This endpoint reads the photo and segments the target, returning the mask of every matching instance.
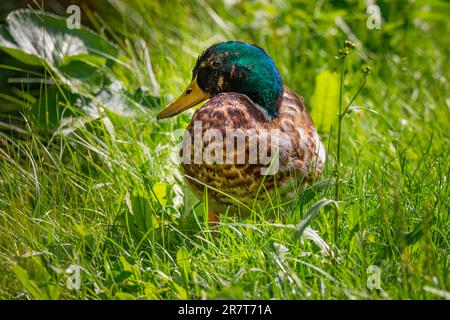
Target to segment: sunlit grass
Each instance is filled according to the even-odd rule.
[[[273,57],[287,85],[303,96],[309,108],[321,108],[311,104],[317,74],[325,70],[340,72],[340,62],[334,58],[348,37],[357,44],[356,52],[348,61],[345,82],[344,107],[358,89],[364,76],[360,68],[367,63],[373,69],[366,86],[352,105],[356,107],[342,122],[338,240],[335,241],[334,210],[322,209],[309,225],[330,246],[332,254],[323,253],[314,242],[299,238],[295,228],[320,199],[335,199],[334,186],[327,186],[307,201],[301,197],[290,207],[258,209],[248,218],[223,217],[219,226],[208,226],[205,207],[187,190],[175,163],[176,147],[175,130],[186,127],[192,115],[188,112],[172,120],[156,122],[157,107],[144,110],[132,119],[113,115],[87,123],[70,134],[42,137],[28,120],[29,111],[14,115],[22,133],[0,126],[0,298],[127,299],[233,298],[264,299],[400,299],[449,298],[450,213],[449,166],[450,120],[447,48],[450,40],[439,31],[447,22],[445,1],[435,1],[428,11],[423,1],[380,4],[385,22],[380,30],[367,30],[365,5],[352,1],[316,6],[308,1],[286,3],[240,2],[232,6],[200,0],[166,5],[136,1],[126,1],[139,19],[131,19],[130,11],[114,16],[91,12],[89,19],[98,32],[116,42],[132,64],[134,86],[144,86],[161,95],[161,106],[185,87],[198,54],[212,43],[227,39],[237,39],[258,44]],[[330,180],[335,176],[337,141],[337,115],[332,127],[320,132],[328,151],[328,161],[322,180]],[[372,265],[380,266],[381,289],[367,288],[368,268]],[[340,15],[352,33],[343,31],[342,24],[335,21]],[[76,270],[80,270],[81,281],[77,287]],[[147,42],[148,53],[139,42]]]

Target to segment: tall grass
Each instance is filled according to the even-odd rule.
[[[167,4],[133,0],[109,14],[98,9],[83,8],[84,17],[96,31],[118,44],[125,55],[131,58],[134,85],[147,87],[152,93],[161,95],[161,106],[185,87],[198,54],[214,42],[233,38],[258,44],[274,58],[286,84],[304,97],[309,109],[322,107],[309,104],[317,86],[316,75],[325,70],[339,72],[341,63],[334,58],[346,39],[356,42],[357,50],[346,63],[342,106],[350,105],[340,131],[341,140],[339,149],[335,130],[322,129],[321,136],[328,148],[328,161],[322,180],[330,180],[339,169],[339,199],[331,185],[307,196],[300,196],[292,206],[256,207],[254,215],[246,219],[223,216],[219,225],[210,227],[206,218],[207,208],[187,190],[175,163],[177,135],[190,121],[191,111],[165,122],[155,122],[156,108],[142,111],[133,119],[112,115],[80,125],[71,134],[38,135],[30,120],[30,109],[16,114],[22,134],[0,126],[0,297],[22,299],[182,299],[186,298],[335,299],[402,299],[449,298],[449,157],[450,130],[448,38],[440,31],[447,23],[448,3],[437,0],[428,5],[423,1],[379,2],[384,21],[381,30],[366,29],[366,5],[358,1],[311,2],[307,1],[244,2],[192,1]],[[338,225],[333,210],[322,209],[310,225],[332,249],[332,256],[314,243],[298,237],[296,227],[319,199],[340,200]],[[371,264],[380,267],[380,289],[367,287]],[[351,101],[361,84],[363,64],[372,66],[372,74],[356,99]],[[333,116],[333,129],[339,120],[337,110]],[[47,91],[44,83],[40,89],[42,97]]]

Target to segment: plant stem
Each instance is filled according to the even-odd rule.
[[[346,58],[343,59],[340,79],[339,100],[339,107],[338,124],[337,157],[336,177],[335,192],[335,200],[339,202],[339,193],[340,171],[341,147],[341,139],[342,117],[343,119],[342,110],[343,89],[344,83],[344,77],[346,62]],[[335,243],[338,239],[338,226],[339,212],[336,207],[334,218],[334,233]]]
[[[339,100],[339,105],[338,126],[338,130],[337,151],[337,162],[336,175],[337,179],[336,183],[335,194],[336,201],[339,201],[339,184],[340,170],[341,148],[341,141],[342,119],[342,106],[343,90],[343,86],[346,60],[344,60],[342,64],[341,75],[340,79]]]
[[[364,77],[363,81],[361,85],[356,93],[347,105],[342,114],[342,118],[347,114],[350,107],[353,102],[360,93],[365,86],[367,80],[367,76],[364,76]]]

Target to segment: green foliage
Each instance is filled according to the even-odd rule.
[[[329,206],[333,206],[335,210],[337,210],[338,204],[337,202],[329,199],[321,199],[321,200],[314,204],[311,208],[305,215],[298,225],[297,230],[298,235],[302,235],[305,229],[311,222],[319,213],[321,209],[326,207]]]
[[[185,247],[181,247],[177,252],[176,257],[177,264],[180,269],[181,272],[186,283],[188,282],[190,273],[191,273],[190,255],[188,251]]]
[[[51,276],[41,261],[33,254],[27,256],[17,257],[17,262],[12,262],[12,268],[17,278],[30,295],[35,299],[43,300],[58,299],[60,295],[60,287],[50,284]]]
[[[365,1],[223,1],[162,2],[132,0],[128,1],[90,1],[85,21],[97,32],[64,29],[63,20],[40,12],[15,11],[0,28],[0,46],[7,54],[0,54],[0,298],[25,299],[197,299],[209,298],[274,299],[448,299],[450,290],[449,269],[450,242],[449,137],[449,37],[443,32],[448,24],[448,1],[377,1],[384,19],[380,30],[366,28],[367,13]],[[212,43],[230,39],[242,40],[263,47],[275,61],[286,84],[304,97],[305,102],[319,128],[327,150],[327,164],[322,179],[299,194],[291,207],[277,203],[246,218],[222,216],[219,224],[211,227],[206,220],[207,205],[201,204],[186,188],[176,164],[176,139],[190,120],[189,112],[171,120],[156,122],[155,115],[166,101],[166,95],[176,96],[187,85],[198,54]],[[336,75],[341,74],[340,61],[335,58],[345,39],[356,43],[355,51],[347,61],[342,108],[348,106],[342,125],[338,243],[334,242],[333,206],[336,168],[336,126],[329,130],[336,117]],[[38,33],[55,36],[55,44],[65,46],[64,35],[81,44],[80,52],[71,47],[47,57],[36,39]],[[369,265],[381,267],[381,289],[369,289],[366,284]],[[310,239],[327,244],[333,255],[318,249]],[[352,101],[368,71],[367,64],[372,71],[359,95]],[[297,228],[303,229],[303,238],[298,237]],[[29,79],[14,83],[10,79]]]
[[[337,74],[333,73],[328,70],[325,70],[316,75],[315,83],[316,81],[314,92],[311,98],[312,111],[311,116],[314,120],[316,126],[321,132],[328,131],[337,118],[339,111],[338,107],[339,95],[339,80]]]
[[[71,109],[63,106],[73,103],[75,101],[67,101],[72,96],[67,90],[61,91],[54,87],[48,87],[37,99],[31,107],[30,114],[30,118],[35,124],[40,132],[51,132],[61,127],[61,121],[74,115]]]
[[[36,120],[36,130],[53,132],[68,122],[61,118],[75,115],[70,109],[76,109],[93,118],[98,118],[106,112],[112,112],[121,116],[135,116],[139,107],[155,106],[155,98],[138,88],[131,85],[133,79],[130,70],[129,60],[122,55],[117,47],[104,38],[85,28],[71,30],[67,28],[65,19],[46,13],[26,9],[14,11],[7,16],[7,24],[0,27],[0,48],[24,64],[45,67],[52,77],[56,85],[41,87],[41,91],[35,106],[30,106],[31,113],[38,116],[31,118]],[[140,100],[135,100],[136,95]]]
[[[4,25],[0,25],[0,42],[2,50],[3,50],[15,58],[23,63],[32,65],[37,66],[41,66],[41,62],[37,56],[30,54],[22,50],[10,33],[8,26]]]

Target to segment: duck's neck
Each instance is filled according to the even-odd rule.
[[[274,65],[268,70],[267,65],[263,68],[250,64],[245,67],[237,68],[236,73],[230,80],[231,86],[230,90],[247,95],[256,105],[256,108],[263,112],[265,116],[271,119],[277,118],[282,98],[284,92],[282,79]]]

